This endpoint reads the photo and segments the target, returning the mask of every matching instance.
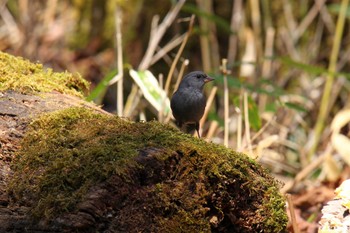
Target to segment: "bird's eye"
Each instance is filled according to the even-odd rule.
[[[197,79],[200,79],[200,76],[196,76]]]

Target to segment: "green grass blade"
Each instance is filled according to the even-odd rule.
[[[93,101],[97,104],[101,104],[102,102],[102,100],[106,92],[109,85],[109,83],[117,73],[117,69],[110,71],[98,84],[91,92],[89,96],[87,96],[86,100],[89,101]]]

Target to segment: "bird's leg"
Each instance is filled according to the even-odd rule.
[[[200,138],[201,138],[199,133],[199,129],[200,125],[199,122],[196,122],[195,124],[195,128],[199,139]]]

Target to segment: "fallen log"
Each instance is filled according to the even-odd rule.
[[[287,220],[284,199],[280,194],[278,184],[260,165],[245,155],[219,145],[186,135],[171,126],[154,121],[148,122],[134,122],[114,116],[83,100],[83,92],[87,87],[86,82],[77,75],[66,73],[56,73],[22,59],[0,52],[0,138],[0,232],[285,232]]]

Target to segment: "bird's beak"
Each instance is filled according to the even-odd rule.
[[[209,82],[214,80],[215,79],[208,76],[206,76],[206,78],[204,80],[205,83]]]

